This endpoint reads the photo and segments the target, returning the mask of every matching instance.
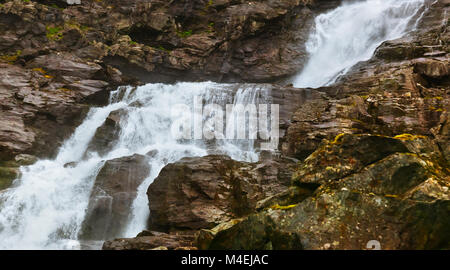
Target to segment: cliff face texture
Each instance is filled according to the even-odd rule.
[[[249,3],[249,1],[118,1],[85,1],[80,5],[68,5],[63,1],[16,1],[0,1],[0,144],[1,180],[4,186],[17,176],[18,163],[14,158],[19,154],[30,154],[45,158],[54,156],[58,148],[85,116],[90,104],[101,105],[108,101],[108,92],[120,85],[147,82],[173,82],[178,80],[253,81],[268,81],[295,73],[301,67],[305,54],[304,45],[312,18],[312,12],[306,5],[311,1],[261,1]]]
[[[301,70],[307,59],[305,44],[317,13],[338,6],[341,1],[309,0],[256,1],[206,0],[167,1],[84,0],[78,5],[69,5],[64,1],[14,1],[0,1],[0,190],[8,187],[17,174],[19,166],[33,163],[36,158],[52,157],[60,145],[83,119],[90,106],[107,104],[109,91],[121,85],[162,82],[211,80],[221,82],[268,82],[274,85],[272,95],[283,104],[283,135],[278,154],[263,153],[259,163],[237,162],[225,156],[187,158],[166,166],[147,190],[151,214],[148,229],[134,238],[105,241],[104,249],[363,249],[370,240],[380,241],[383,249],[450,249],[450,141],[449,137],[450,51],[449,0],[438,0],[425,12],[416,30],[403,38],[382,43],[370,60],[359,63],[332,85],[316,89],[298,89],[280,82]],[[112,194],[127,193],[125,204],[130,205],[148,168],[141,164],[142,156],[131,159],[115,160],[104,169],[94,184]],[[110,235],[127,218],[122,205],[115,205],[117,221],[103,220],[101,211],[107,202],[91,200],[94,207],[85,223],[85,234]],[[107,145],[115,119],[113,114],[109,122],[98,131],[99,145]],[[122,180],[132,184],[121,187]]]

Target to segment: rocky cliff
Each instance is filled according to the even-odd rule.
[[[222,82],[266,82],[272,84],[271,95],[284,106],[281,112],[283,136],[278,154],[263,153],[259,163],[237,162],[225,156],[186,158],[165,167],[147,191],[151,214],[148,229],[134,238],[105,241],[105,249],[364,249],[369,240],[378,240],[384,249],[449,249],[450,180],[449,99],[450,89],[449,46],[450,36],[448,20],[450,1],[440,0],[430,3],[416,30],[403,38],[382,43],[370,60],[359,63],[332,85],[316,89],[297,89],[281,82],[302,69],[307,57],[305,45],[315,14],[338,5],[341,1],[297,0],[269,1],[221,0],[159,1],[83,0],[77,5],[69,5],[63,1],[0,1],[0,189],[6,188],[19,173],[18,167],[33,163],[37,157],[51,157],[84,117],[89,107],[107,103],[109,91],[121,85],[160,82],[211,80]],[[114,235],[116,228],[125,220],[136,191],[149,169],[141,164],[141,155],[112,161],[103,168],[94,185],[100,191],[92,194],[89,217],[85,222],[85,235],[93,234],[101,239],[106,235]],[[101,149],[109,147],[107,138],[114,137],[117,114],[110,115],[108,122],[98,130],[92,148]],[[115,202],[102,201],[103,192]]]
[[[303,45],[308,33],[313,13],[310,8],[313,2],[296,0],[282,1],[208,1],[204,0],[188,1],[122,1],[118,0],[98,1],[87,0],[78,5],[68,5],[63,1],[14,1],[0,1],[0,162],[6,162],[1,175],[2,182],[9,182],[17,176],[17,165],[11,164],[17,154],[29,154],[45,158],[52,157],[63,141],[67,139],[84,117],[90,105],[102,105],[108,101],[108,92],[119,85],[149,82],[172,82],[182,80],[249,81],[270,81],[293,74],[301,67],[306,54]]]

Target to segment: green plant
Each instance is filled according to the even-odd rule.
[[[194,33],[193,32],[192,30],[187,30],[189,31],[185,31],[179,32],[177,33],[179,37],[185,38],[190,36]]]
[[[61,27],[51,27],[47,26],[46,29],[47,30],[46,35],[49,40],[60,40],[63,36],[62,32],[60,32],[64,29]]]

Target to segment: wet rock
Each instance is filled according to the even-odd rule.
[[[149,162],[145,156],[137,155],[115,159],[107,161],[97,176],[90,199],[88,208],[80,237],[84,239],[95,239],[102,240],[117,237],[126,226],[131,209],[132,204],[137,195],[137,189],[144,180],[148,177],[150,170]]]
[[[26,166],[31,165],[37,162],[38,160],[38,158],[32,155],[24,154],[18,154],[14,159],[17,165],[22,166]]]
[[[258,201],[285,190],[290,181],[290,167],[293,161],[270,161],[260,164],[243,163],[232,160],[225,156],[208,156],[201,158],[185,158],[180,161],[166,166],[148,189],[148,195],[151,214],[150,221],[152,227],[163,229],[183,228],[193,229],[210,228],[220,223],[237,217],[241,217],[254,211]]]
[[[110,151],[116,142],[119,136],[120,130],[120,120],[124,113],[124,109],[122,109],[111,112],[103,124],[97,130],[88,147],[87,152],[95,151],[102,155]]]
[[[5,161],[0,161],[0,190],[2,190],[10,187],[15,179],[17,179],[20,175],[20,166],[26,166],[34,164],[38,160],[35,156],[24,154],[20,154],[15,156],[13,160]]]
[[[19,175],[20,173],[18,168],[16,167],[4,167],[0,166],[0,191],[4,189],[9,188],[13,182]]]
[[[401,60],[412,59],[423,56],[425,54],[426,50],[419,44],[411,42],[411,40],[407,38],[403,38],[395,40],[384,42],[382,46],[377,49],[375,53],[375,56],[382,59],[391,60],[389,61]]]

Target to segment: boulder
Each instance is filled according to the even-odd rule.
[[[38,160],[35,156],[24,154],[20,154],[15,156],[13,160],[7,161],[0,161],[0,190],[2,190],[10,187],[15,179],[17,179],[20,175],[20,166],[26,166],[34,164]]]
[[[277,194],[286,189],[290,182],[292,161],[287,160],[279,161],[270,161],[254,164],[234,161],[225,156],[208,156],[200,158],[185,158],[176,163],[170,164],[163,168],[159,175],[150,186],[147,193],[149,200],[151,214],[150,219],[151,227],[162,229],[195,229],[209,228],[233,218],[245,216],[255,211],[258,201]]]
[[[124,109],[122,109],[111,112],[104,122],[96,131],[94,136],[89,144],[88,148],[86,152],[95,151],[102,155],[106,153],[111,150],[119,136],[120,130],[120,120],[124,113]]]
[[[138,188],[149,175],[150,171],[150,167],[148,159],[145,156],[137,155],[127,157],[119,158],[107,161],[98,174],[93,187],[89,202],[88,208],[80,236],[82,239],[97,240],[110,239],[119,236],[122,230],[127,224],[133,201],[136,197]]]

